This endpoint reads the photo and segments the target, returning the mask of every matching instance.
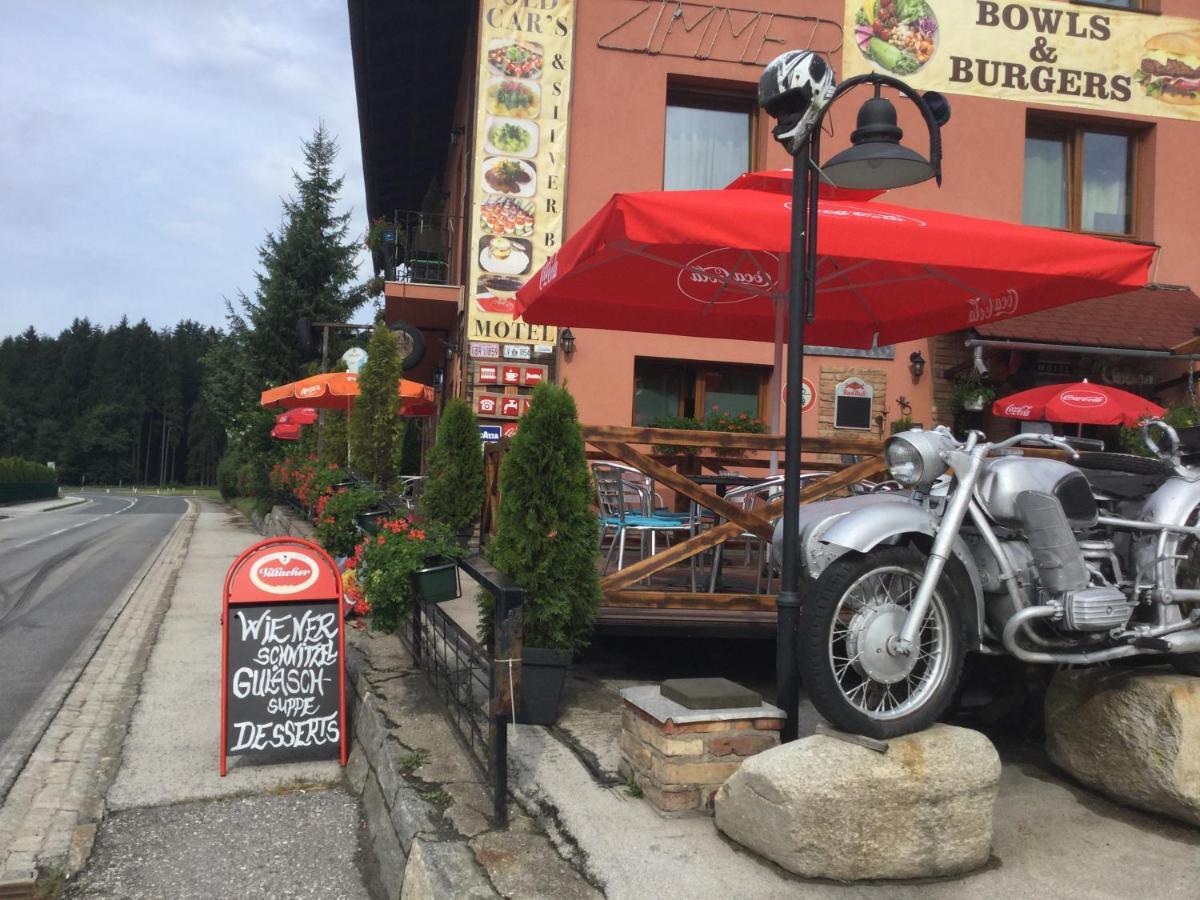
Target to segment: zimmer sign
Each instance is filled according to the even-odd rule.
[[[554,326],[532,325],[513,318],[514,294],[558,248],[563,238],[566,162],[574,32],[574,0],[484,0],[481,4],[472,176],[471,263],[468,290],[468,340],[522,344],[555,344],[558,335]]]
[[[846,5],[842,62],[843,78],[874,71],[899,77],[918,89],[1168,118],[1200,119],[1200,21],[1044,0],[1040,2],[1006,2],[1002,0],[849,0]]]

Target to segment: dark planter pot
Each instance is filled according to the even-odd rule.
[[[372,510],[360,513],[356,518],[358,526],[365,532],[372,535],[377,534],[381,521],[389,516],[388,510]]]
[[[461,594],[457,564],[452,561],[438,560],[413,573],[412,578],[414,589],[426,602],[435,603],[456,598]]]
[[[471,539],[474,533],[474,526],[455,531],[457,540],[462,549],[468,550]]]
[[[553,725],[556,721],[567,668],[572,660],[573,652],[569,650],[559,650],[529,647],[523,647],[519,702],[516,719],[519,724]]]

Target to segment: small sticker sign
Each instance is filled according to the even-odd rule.
[[[520,424],[516,422],[502,424],[502,433],[505,438],[512,438],[517,432],[519,425]]]
[[[499,359],[501,355],[499,343],[484,342],[475,342],[473,341],[469,343],[469,354],[471,358],[484,359]]]
[[[494,443],[500,440],[502,433],[502,427],[498,425],[478,425],[481,441],[485,443]]]
[[[480,364],[477,370],[477,381],[482,384],[494,384],[499,383],[499,373],[498,366],[491,364]]]
[[[518,417],[520,414],[520,406],[521,398],[513,396],[506,396],[501,399],[500,415],[507,417]]]
[[[504,366],[502,370],[502,383],[505,385],[519,385],[521,381],[522,371],[522,367],[518,366]]]
[[[498,397],[484,394],[477,397],[477,413],[480,415],[493,416],[498,414]]]
[[[531,358],[531,349],[530,345],[522,344],[505,344],[503,347],[503,358],[508,359],[522,359],[526,360]]]
[[[532,367],[525,367],[523,371],[523,384],[527,386],[534,386],[541,383],[544,380],[545,372],[544,368],[531,366]]]

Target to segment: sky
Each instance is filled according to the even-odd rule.
[[[337,0],[3,0],[0,51],[0,337],[34,326],[42,334],[56,334],[80,316],[107,327],[125,315],[158,328],[189,318],[220,327],[224,321],[224,298],[254,291],[258,245],[281,224],[281,198],[294,193],[293,170],[303,167],[302,143],[322,120],[341,145],[336,171],[344,174],[343,211],[352,211],[351,238],[362,236],[366,222],[346,1]]]

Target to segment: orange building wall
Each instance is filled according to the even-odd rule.
[[[577,0],[567,184],[566,233],[568,238],[615,193],[661,189],[668,75],[754,87],[762,66],[619,51],[598,47],[601,37],[643,5],[641,0]],[[944,183],[940,189],[931,182],[891,193],[888,202],[1019,222],[1021,217],[1026,110],[1043,109],[1060,117],[1074,114],[1065,107],[1034,107],[1020,102],[950,95],[954,116],[943,131]],[[634,359],[638,356],[772,365],[772,346],[766,343],[709,340],[574,328],[578,349],[571,359],[563,361],[559,372],[577,398],[583,421],[627,425],[632,417]],[[1200,196],[1193,170],[1200,124],[1172,119],[1142,120],[1153,127],[1140,152],[1138,189],[1139,238],[1163,244],[1151,279],[1200,286],[1200,255],[1192,247]],[[877,398],[889,421],[899,417],[898,395],[909,399],[914,420],[928,423],[935,418],[933,384],[941,374],[930,340],[897,345],[893,361],[808,356],[804,374],[818,386],[822,367],[884,369],[887,381],[886,397]],[[842,22],[844,7],[842,0],[738,0],[735,7],[798,15],[815,15]],[[847,145],[859,104],[853,96],[841,99],[828,118],[833,133],[823,138],[825,159]],[[770,119],[760,114],[757,123],[757,168],[789,167],[791,161],[769,135]],[[909,103],[895,101],[910,146],[927,153],[925,127]],[[1200,16],[1200,4],[1189,0],[1162,0],[1158,10],[1167,15]],[[919,349],[929,363],[918,381],[909,372],[909,354]],[[816,432],[818,405],[805,416],[805,432]],[[759,62],[765,62],[783,48],[770,47]],[[842,70],[839,51],[832,56],[835,69]]]

